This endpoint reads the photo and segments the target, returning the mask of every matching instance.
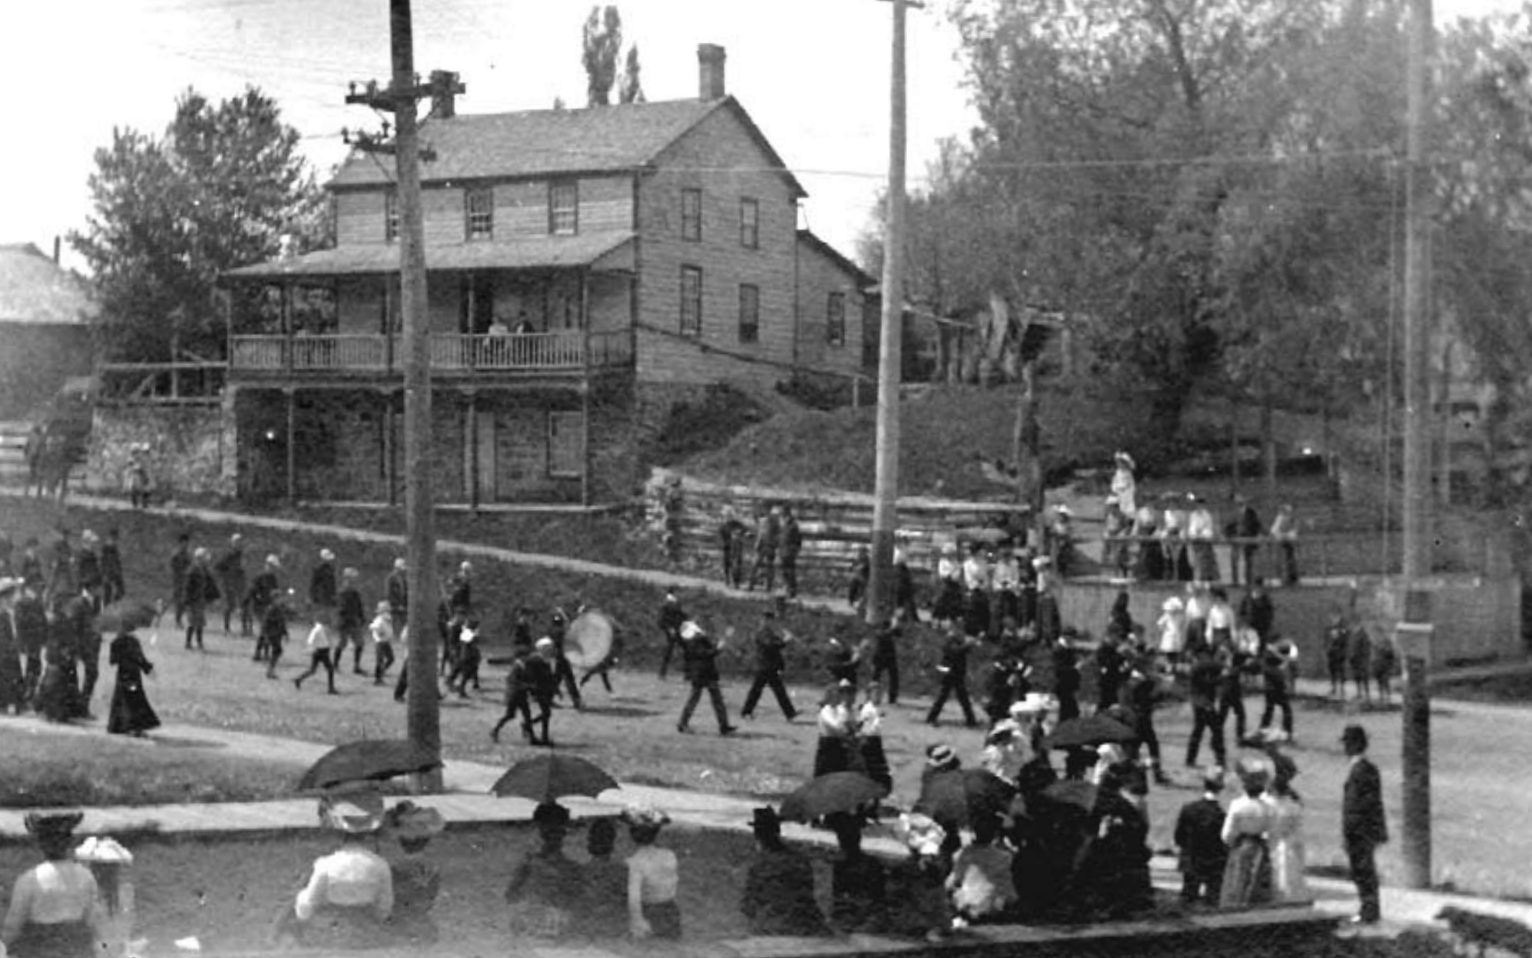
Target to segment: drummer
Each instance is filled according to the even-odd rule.
[[[566,653],[573,664],[583,669],[577,685],[582,689],[591,678],[599,677],[607,693],[612,693],[613,689],[609,676],[610,671],[618,664],[621,647],[621,631],[613,620],[600,611],[582,608],[569,627],[571,646]]]

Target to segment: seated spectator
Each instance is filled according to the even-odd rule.
[[[583,867],[583,885],[579,924],[580,931],[587,936],[598,939],[620,938],[628,932],[627,888],[629,879],[626,866],[612,859],[618,834],[615,819],[601,818],[591,823],[587,835],[587,850],[591,858]]]
[[[827,935],[829,931],[814,895],[814,877],[811,863],[804,855],[788,847],[781,838],[780,819],[771,807],[755,808],[752,826],[758,852],[748,867],[740,908],[748,921],[751,935],[812,936]]]
[[[995,843],[998,836],[998,820],[987,816],[974,821],[974,839],[954,856],[951,872],[946,879],[946,886],[951,893],[954,910],[961,921],[969,924],[995,919],[1012,907],[1017,900],[1012,875],[1012,854]]]
[[[563,844],[569,828],[570,818],[568,810],[555,803],[542,803],[535,808],[532,821],[538,830],[541,847],[518,864],[504,893],[504,898],[511,907],[511,931],[514,936],[556,940],[569,932],[572,909],[579,900],[583,876],[579,866],[564,855]]]
[[[630,932],[637,939],[679,940],[682,935],[682,924],[677,898],[679,879],[678,861],[674,851],[654,845],[663,826],[670,820],[662,811],[644,806],[631,806],[623,812],[623,819],[628,823],[630,836],[638,848],[627,860],[628,874],[627,896]]]
[[[924,938],[934,942],[944,938],[951,926],[951,909],[945,881],[951,862],[945,830],[929,817],[917,813],[901,815],[896,830],[909,851],[908,857],[888,870],[886,890],[888,900],[898,902],[900,907],[889,910],[885,931],[890,934]]]
[[[105,927],[96,880],[89,868],[71,859],[72,834],[83,817],[80,812],[47,814],[28,813],[24,825],[37,843],[45,861],[22,874],[12,885],[10,903],[0,930],[0,942],[16,956],[45,955],[63,958],[93,958]]]
[[[387,863],[369,844],[382,825],[384,815],[382,794],[372,792],[320,800],[320,821],[341,835],[341,848],[315,861],[307,885],[299,892],[290,911],[291,921],[279,925],[279,935],[288,931],[299,944],[343,948],[364,948],[386,942],[394,903],[392,871]]]
[[[861,846],[862,820],[859,815],[839,813],[828,817],[827,822],[835,833],[841,854],[832,865],[831,911],[830,920],[833,928],[840,933],[877,933],[886,923],[885,873],[880,863],[864,853]]]
[[[439,866],[425,858],[423,853],[433,837],[444,830],[445,822],[437,810],[417,805],[408,799],[396,804],[385,816],[385,830],[399,842],[403,857],[390,864],[394,894],[394,910],[392,920],[396,933],[412,943],[430,943],[436,940],[438,931],[430,915],[440,889],[441,879]]]

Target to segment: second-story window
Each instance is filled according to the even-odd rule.
[[[698,189],[682,189],[681,194],[681,239],[685,241],[700,242],[702,238],[702,191]]]
[[[702,268],[691,266],[682,266],[680,277],[680,322],[679,331],[683,336],[701,336],[702,304]]]
[[[741,242],[742,246],[752,249],[759,248],[759,205],[757,199],[743,198],[740,204],[740,222]]]
[[[399,213],[397,192],[389,189],[384,195],[385,242],[395,242],[399,235]]]
[[[573,180],[551,182],[549,189],[549,233],[559,235],[575,235],[578,231],[578,184]]]
[[[845,297],[844,293],[835,292],[828,295],[826,320],[826,340],[829,345],[840,346],[845,344]]]
[[[759,339],[759,287],[751,284],[742,284],[739,289],[739,318],[738,337],[740,343],[756,343]]]
[[[487,240],[493,238],[493,190],[488,187],[470,188],[465,191],[466,239],[471,240]]]

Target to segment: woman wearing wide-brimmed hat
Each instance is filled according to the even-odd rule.
[[[664,940],[679,940],[682,935],[681,916],[677,899],[679,872],[677,857],[672,850],[654,845],[661,830],[670,820],[664,812],[648,806],[630,806],[624,810],[622,817],[629,827],[630,837],[638,847],[628,859],[628,897],[630,932],[635,939],[654,938]]]
[[[305,887],[295,897],[279,925],[279,936],[286,931],[303,944],[315,944],[313,935],[324,935],[323,944],[339,947],[363,947],[384,942],[388,935],[387,923],[394,909],[394,889],[390,865],[375,851],[375,839],[384,821],[384,802],[379,792],[366,791],[320,799],[319,814],[322,824],[341,835],[341,847],[315,861]]]
[[[1269,764],[1257,759],[1241,759],[1236,769],[1244,794],[1234,799],[1228,809],[1221,835],[1229,850],[1219,901],[1221,908],[1237,908],[1268,901],[1270,896],[1270,864],[1268,837],[1273,828],[1274,818],[1271,806],[1261,799],[1270,778]]]
[[[103,921],[97,882],[88,867],[72,859],[73,832],[84,816],[79,812],[25,815],[25,825],[47,860],[22,874],[12,887],[10,903],[0,930],[0,939],[15,958],[42,956],[52,958],[94,958],[101,937]]]

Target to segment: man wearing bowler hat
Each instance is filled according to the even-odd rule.
[[[1341,741],[1351,764],[1343,790],[1342,826],[1343,838],[1351,872],[1360,900],[1359,913],[1350,919],[1353,923],[1372,924],[1380,920],[1379,880],[1374,857],[1377,846],[1387,842],[1388,838],[1379,771],[1366,756],[1368,737],[1363,726],[1352,724],[1344,728]]]

